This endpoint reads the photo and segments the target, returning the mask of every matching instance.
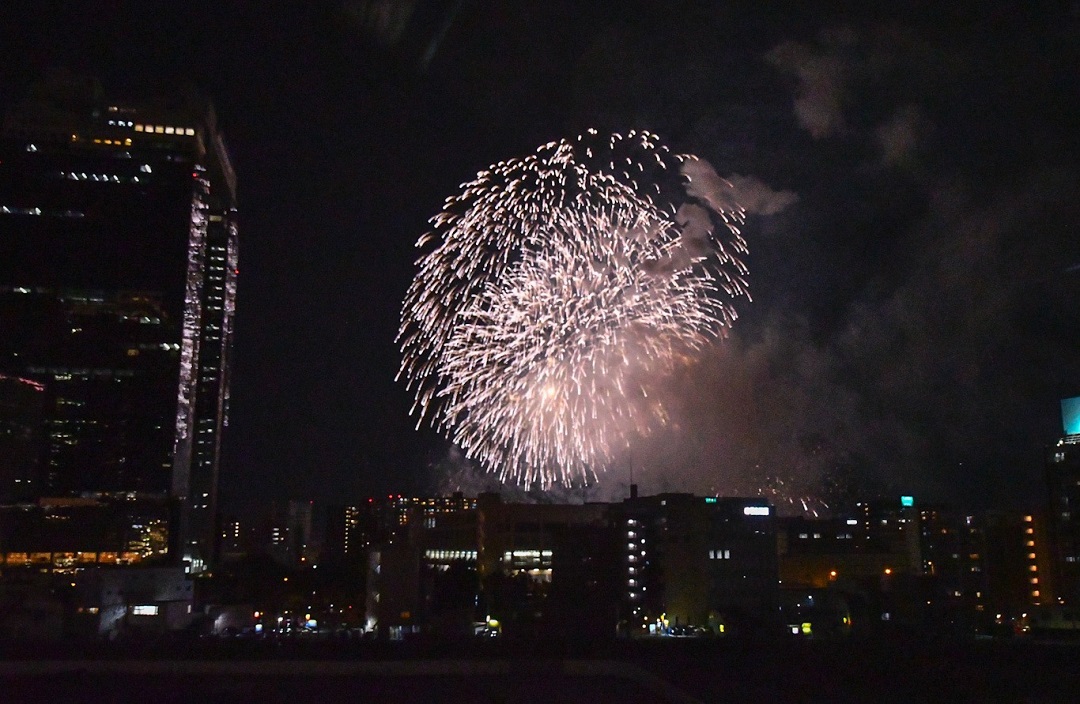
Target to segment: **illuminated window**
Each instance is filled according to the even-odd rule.
[[[175,130],[175,128],[171,126],[167,126],[166,128],[165,126],[164,133],[167,134],[174,134]]]
[[[185,130],[185,134],[189,136],[193,136],[195,134],[195,130],[192,128],[186,128]]]
[[[131,607],[131,614],[138,616],[156,616],[159,612],[159,607],[156,605],[136,605]]]

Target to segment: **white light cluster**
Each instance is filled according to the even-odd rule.
[[[473,550],[425,550],[425,559],[432,561],[475,561],[477,558],[477,551]]]
[[[28,215],[35,216],[45,216],[75,218],[81,218],[85,217],[85,212],[73,210],[55,211],[45,211],[38,207],[29,208],[13,206],[0,206],[0,214]]]
[[[115,174],[98,174],[94,173],[88,174],[84,172],[66,172],[59,172],[60,177],[68,180],[81,181],[89,181],[109,183],[140,183],[139,176],[119,176]]]
[[[228,235],[226,249],[225,293],[223,323],[223,336],[225,343],[223,359],[223,365],[228,365],[228,358],[233,334],[238,273],[238,227],[234,217],[229,219],[228,226]],[[222,425],[227,428],[229,424],[230,388],[229,379],[226,379],[224,385],[222,416]]]
[[[204,199],[209,185],[203,180],[198,180],[192,200],[189,233],[187,274],[186,280],[177,410],[173,460],[173,494],[179,498],[186,498],[190,487],[190,464],[191,442],[196,388],[195,367],[199,349],[199,327],[202,319],[201,296],[203,281],[203,261],[205,254],[207,227],[207,205]]]

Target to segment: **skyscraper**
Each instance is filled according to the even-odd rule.
[[[1050,548],[1054,564],[1054,576],[1057,581],[1057,590],[1062,602],[1073,605],[1080,601],[1080,517],[1074,509],[1080,508],[1080,397],[1061,400],[1064,435],[1047,451],[1046,472],[1049,494],[1047,520]]]
[[[187,561],[193,573],[203,571],[212,556],[222,432],[228,421],[229,375],[237,274],[237,228],[235,176],[211,105],[190,91],[141,101],[108,100],[96,82],[57,72],[33,88],[27,99],[6,116],[0,142],[0,375],[40,389],[41,397],[8,412],[12,429],[16,417],[40,419],[40,443],[20,419],[24,447],[39,448],[34,457],[9,471],[30,484],[32,497],[82,496],[103,500],[166,505],[171,559]]]

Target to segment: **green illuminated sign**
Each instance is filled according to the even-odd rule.
[[[901,503],[902,507],[913,507],[914,503],[914,498],[911,496],[901,496]]]

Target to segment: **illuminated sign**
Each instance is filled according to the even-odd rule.
[[[1076,435],[1080,434],[1080,397],[1073,397],[1061,400],[1061,411],[1063,428],[1066,435]]]
[[[714,497],[706,497],[705,499],[705,503],[709,504],[713,504],[717,503],[718,498]]]
[[[901,503],[902,507],[914,507],[914,498],[911,496],[901,496]]]
[[[745,516],[766,516],[770,515],[770,508],[767,506],[746,506],[742,509]]]

